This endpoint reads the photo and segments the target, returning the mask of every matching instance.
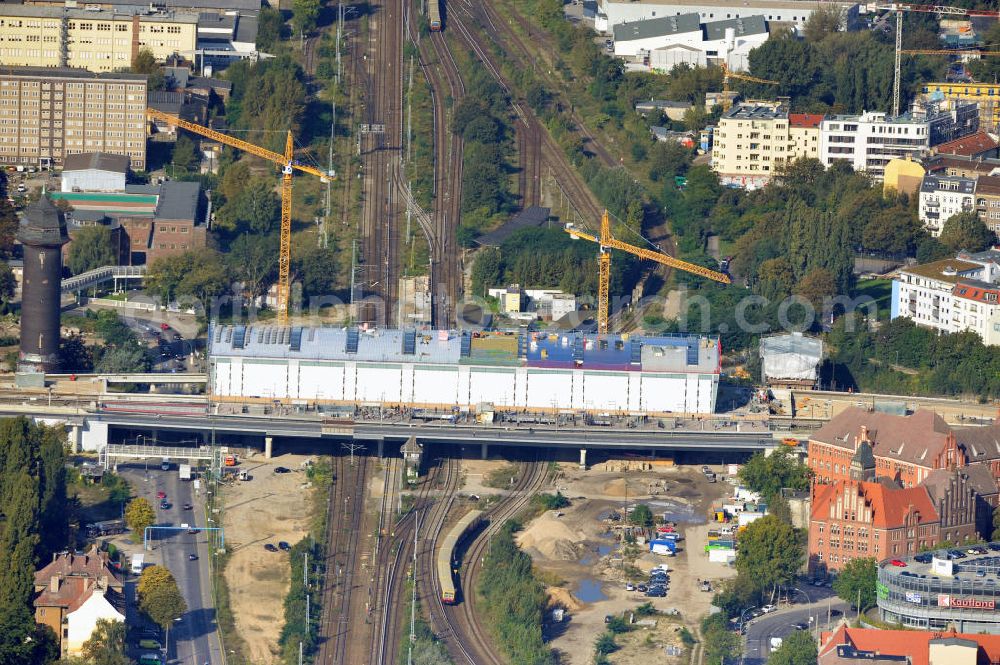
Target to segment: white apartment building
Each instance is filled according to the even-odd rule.
[[[705,22],[762,16],[766,21],[788,25],[801,32],[813,12],[824,7],[836,6],[841,8],[843,15],[842,28],[854,29],[860,24],[859,11],[861,5],[857,2],[821,0],[742,0],[735,2],[728,0],[675,0],[671,2],[645,1],[634,2],[626,1],[602,0],[599,4],[595,19],[595,30],[609,34],[620,23],[631,22],[691,13],[697,13],[701,21]]]
[[[976,197],[975,198],[976,183],[974,179],[955,176],[926,175],[920,185],[918,217],[933,237],[939,237],[946,220],[958,213],[975,211]]]
[[[892,159],[923,155],[929,148],[929,138],[928,123],[911,120],[907,117],[889,118],[885,112],[866,112],[860,115],[842,115],[825,118],[821,125],[820,160],[827,166],[839,161],[848,162],[857,171],[864,171],[880,182],[883,178],[886,164]]]
[[[789,114],[784,106],[779,103],[752,102],[736,105],[723,115],[713,135],[712,167],[718,174],[723,185],[754,189],[765,186],[775,171],[794,159],[810,157],[816,158],[819,153],[821,116],[808,114]]]
[[[962,252],[955,258],[914,266],[901,270],[892,287],[891,318],[904,317],[912,319],[917,325],[948,333],[970,330],[976,332],[986,344],[1000,344],[1000,306],[996,300],[1000,290],[1000,249],[971,254]]]

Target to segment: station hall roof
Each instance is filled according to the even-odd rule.
[[[210,352],[213,358],[247,358],[316,361],[347,361],[443,364],[462,364],[629,371],[718,373],[720,352],[718,339],[686,335],[656,336],[609,335],[599,339],[597,335],[573,332],[555,334],[543,333],[471,333],[467,331],[387,329],[363,330],[356,328],[276,326],[272,325],[240,326],[213,324],[209,334]]]

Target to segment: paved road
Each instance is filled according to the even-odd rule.
[[[802,603],[800,594],[798,604],[784,607],[774,612],[757,618],[747,627],[745,639],[744,665],[764,665],[770,652],[770,638],[775,637],[785,637],[796,630],[795,624],[800,623],[808,624],[815,635],[817,630],[825,630],[830,624],[835,624],[844,616],[845,612],[850,613],[848,604],[831,593],[828,588],[802,587],[803,592],[814,602]]]
[[[147,555],[147,560],[164,565],[174,574],[189,609],[170,632],[169,663],[188,665],[221,665],[223,661],[221,645],[216,626],[216,613],[212,599],[207,534],[202,531],[192,535],[183,530],[165,533],[151,544],[153,549]],[[198,528],[205,526],[204,500],[204,486],[198,496],[193,483],[180,481],[176,464],[171,464],[171,471],[161,471],[159,465],[150,465],[148,479],[143,465],[136,464],[129,466],[120,466],[119,470],[132,484],[139,496],[146,496],[157,508],[159,525],[179,526],[183,523]],[[166,511],[158,509],[157,491],[165,492],[171,507]],[[184,503],[192,503],[195,507],[191,510],[183,510]],[[197,554],[199,560],[189,561],[189,554]]]

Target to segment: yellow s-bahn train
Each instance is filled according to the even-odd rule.
[[[455,573],[461,562],[454,557],[456,548],[465,536],[479,526],[482,520],[482,510],[472,510],[460,519],[441,542],[437,555],[437,562],[438,576],[441,589],[441,599],[444,604],[457,604],[457,595],[455,583]]]

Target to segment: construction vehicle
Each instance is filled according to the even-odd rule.
[[[722,64],[723,80],[723,107],[724,111],[728,111],[732,104],[729,85],[730,79],[736,79],[748,82],[773,85],[778,85],[777,81],[756,77],[749,75],[731,71],[725,63]]]
[[[609,249],[616,249],[630,253],[640,258],[655,261],[670,267],[726,284],[732,283],[729,275],[680,260],[662,252],[638,247],[615,239],[611,234],[608,211],[604,211],[602,218],[599,236],[578,230],[571,224],[567,224],[564,230],[573,238],[584,239],[599,245],[599,282],[598,305],[598,335],[608,334],[609,320],[610,256]]]
[[[278,324],[288,323],[290,291],[290,265],[292,182],[292,175],[296,170],[319,177],[324,183],[336,177],[333,171],[327,172],[297,161],[294,156],[293,138],[290,130],[287,134],[284,154],[278,153],[231,136],[159,111],[148,107],[146,113],[147,117],[158,120],[243,151],[272,162],[280,166],[282,171],[281,204],[281,215],[278,286],[276,311]]]
[[[233,467],[237,465],[237,459],[236,455],[225,455],[224,460],[224,465],[228,467]]]

